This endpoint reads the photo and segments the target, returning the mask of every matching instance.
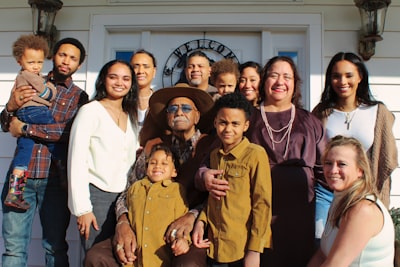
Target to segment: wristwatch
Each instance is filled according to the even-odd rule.
[[[14,116],[14,112],[8,111],[7,105],[6,103],[5,109],[5,113],[6,113],[8,118],[10,118]]]
[[[28,136],[27,130],[28,126],[28,124],[24,124],[21,128],[22,135],[26,137],[27,136]]]

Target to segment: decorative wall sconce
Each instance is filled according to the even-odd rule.
[[[50,59],[51,57],[52,48],[57,40],[58,32],[54,23],[57,12],[62,8],[63,3],[59,0],[28,0],[29,5],[30,5],[32,10],[33,28],[33,33],[36,35],[42,36],[47,39],[50,50],[49,57]]]
[[[383,33],[387,9],[392,0],[354,0],[356,6],[359,10],[361,18],[361,26],[359,44],[359,53],[364,60],[369,60],[375,53],[375,42],[383,40],[381,34]]]

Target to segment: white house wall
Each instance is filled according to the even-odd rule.
[[[140,17],[144,14],[176,15],[176,22],[179,26],[179,16],[187,14],[207,14],[213,18],[221,14],[225,16],[239,14],[243,17],[258,14],[312,14],[321,17],[321,30],[318,42],[322,51],[309,51],[315,53],[311,76],[310,103],[314,103],[318,100],[323,82],[325,69],[331,57],[338,51],[348,51],[357,52],[358,30],[360,26],[360,20],[358,11],[351,0],[261,1],[228,1],[224,0],[216,1],[187,1],[107,0],[64,0],[64,5],[57,15],[55,23],[60,33],[60,37],[74,37],[80,40],[88,50],[88,56],[81,68],[73,77],[77,84],[83,88],[92,81],[95,74],[90,73],[88,67],[96,59],[95,45],[89,42],[95,26],[92,24],[95,17],[110,15],[127,15]],[[370,73],[371,86],[374,94],[378,99],[383,101],[396,116],[396,122],[394,132],[400,148],[400,52],[398,45],[400,41],[400,0],[392,0],[387,16],[383,41],[377,43],[375,56],[366,63]],[[0,111],[7,101],[18,67],[11,54],[12,43],[22,34],[31,33],[31,11],[27,2],[23,0],[0,0]],[[1,188],[15,145],[15,139],[8,134],[0,131],[0,186]],[[41,231],[39,222],[36,218],[34,226],[32,243],[30,249],[29,266],[44,266],[44,258],[41,246]],[[76,230],[76,223],[73,217],[68,232],[68,239],[70,246],[71,266],[78,266],[79,240]],[[392,206],[400,207],[400,171],[398,168],[393,175],[392,195],[391,202]],[[44,69],[51,69],[51,61],[46,61]],[[0,236],[0,251],[3,251],[3,241]],[[105,40],[95,40],[100,43]],[[314,56],[308,54],[309,59]]]

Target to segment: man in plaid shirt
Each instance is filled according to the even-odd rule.
[[[30,207],[27,211],[23,212],[14,208],[3,205],[3,213],[2,232],[4,240],[5,251],[2,256],[2,263],[4,267],[27,266],[28,248],[31,237],[31,229],[36,209],[38,209],[43,233],[43,239],[42,244],[45,250],[46,267],[61,266],[69,266],[67,251],[68,245],[65,239],[67,227],[69,223],[70,215],[67,204],[66,167],[67,150],[70,128],[79,107],[88,102],[88,94],[74,84],[71,77],[80,67],[85,58],[85,49],[79,41],[73,38],[66,38],[59,41],[55,46],[53,52],[53,70],[47,75],[47,80],[52,82],[57,87],[57,95],[50,109],[57,123],[41,125],[27,124],[17,119],[13,114],[16,110],[31,99],[35,92],[30,86],[23,86],[19,88],[13,88],[10,98],[0,116],[2,131],[9,131],[14,137],[25,136],[35,139],[35,143],[27,173],[27,181],[24,193],[24,199],[29,203]],[[54,143],[58,155],[63,155],[56,160],[52,160],[52,156],[47,147],[47,143]],[[2,203],[8,191],[9,181],[7,175],[2,194]]]

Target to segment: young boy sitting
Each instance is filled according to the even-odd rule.
[[[249,119],[252,106],[241,93],[230,93],[219,98],[215,103],[216,115],[214,122],[217,134],[222,144],[220,148],[213,150],[210,155],[210,169],[224,170],[220,178],[228,181],[229,189],[224,197],[218,200],[210,195],[206,206],[199,215],[192,234],[192,242],[198,248],[208,248],[208,256],[209,266],[260,266],[260,253],[267,247],[271,247],[271,181],[268,157],[264,149],[260,146],[251,143],[243,135],[249,126]],[[206,228],[208,240],[203,237]]]
[[[189,250],[190,238],[178,238],[173,241],[170,248],[163,238],[168,226],[175,220],[185,214],[188,210],[186,202],[184,198],[185,194],[183,186],[172,179],[177,175],[174,158],[170,149],[164,145],[155,145],[152,149],[147,164],[147,176],[141,180],[134,183],[129,189],[127,195],[128,215],[131,226],[136,236],[137,245],[134,266],[150,267],[154,266],[167,267],[171,266],[173,255],[177,256],[185,253]]]

